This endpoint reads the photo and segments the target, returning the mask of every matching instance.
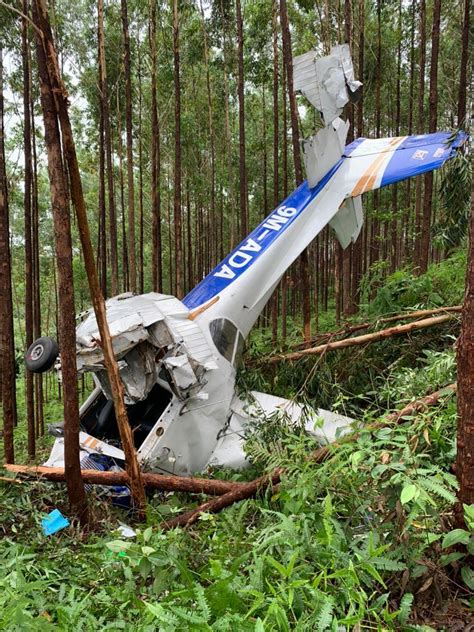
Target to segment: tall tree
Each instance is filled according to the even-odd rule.
[[[419,81],[417,107],[418,111],[417,130],[417,134],[421,134],[425,131],[424,120],[424,115],[425,109],[424,105],[425,85],[426,47],[426,4],[425,0],[420,0],[419,35]],[[418,177],[416,182],[415,215],[415,240],[414,257],[416,264],[417,270],[419,270],[421,246],[422,203],[422,178]]]
[[[79,408],[76,384],[76,362],[74,284],[72,262],[72,244],[66,171],[63,162],[60,132],[54,100],[54,94],[48,71],[48,56],[46,40],[48,35],[45,31],[47,24],[47,14],[44,0],[33,0],[33,20],[37,29],[35,32],[38,69],[40,80],[40,90],[44,124],[44,135],[48,159],[48,168],[53,216],[56,260],[59,285],[59,338],[61,350],[61,369],[64,396],[63,400],[64,414],[64,450],[66,482],[72,511],[85,524],[88,520],[87,500],[81,475],[79,455]]]
[[[180,66],[180,44],[179,21],[179,9],[178,4],[179,0],[173,0],[173,43],[174,77],[175,115],[175,132],[174,136],[175,146],[174,171],[174,210],[175,280],[175,290],[177,298],[182,298],[184,291],[183,261],[182,252],[182,223],[181,200],[181,99]]]
[[[109,226],[108,230],[109,238],[111,281],[111,291],[112,295],[117,295],[119,291],[118,275],[117,225],[114,186],[114,170],[112,158],[112,151],[109,94],[106,65],[104,23],[104,15],[103,0],[98,0],[98,39],[99,61],[99,89],[101,116],[103,120],[105,152],[106,157],[107,177],[108,211],[108,218]]]
[[[27,0],[23,0],[22,37],[23,94],[23,140],[24,162],[24,229],[25,251],[25,340],[27,349],[33,342],[33,285],[34,273],[33,262],[32,213],[32,176],[31,112],[30,77],[28,46],[28,4]],[[35,420],[34,387],[33,375],[30,371],[26,371],[26,409],[28,436],[28,454],[31,459],[35,456]]]
[[[457,346],[457,371],[458,391],[457,395],[458,415],[456,472],[459,483],[459,491],[458,496],[461,506],[457,507],[457,517],[461,527],[463,520],[463,514],[462,503],[469,505],[474,503],[474,188],[471,194],[471,204],[468,245],[468,259],[461,331]]]
[[[286,74],[287,85],[290,107],[290,115],[292,134],[293,153],[295,173],[295,180],[298,187],[303,181],[303,177],[300,151],[298,113],[297,109],[296,98],[293,85],[293,64],[291,38],[286,0],[280,0],[280,15],[282,35],[283,51],[283,57]],[[304,338],[308,341],[311,337],[311,300],[309,282],[309,274],[308,253],[305,249],[300,257],[300,284],[303,303]]]
[[[280,201],[279,182],[279,83],[279,62],[278,39],[278,11],[277,0],[272,0],[273,66],[273,205],[275,209]],[[272,343],[276,344],[278,333],[278,288],[273,295],[271,305],[272,331]]]
[[[157,98],[157,60],[156,37],[156,0],[150,0],[149,9],[149,32],[151,76],[151,192],[152,214],[152,283],[153,291],[163,292],[162,240],[161,225],[161,199],[160,176],[161,171],[160,158],[160,134]]]
[[[467,77],[467,71],[469,55],[470,16],[471,8],[471,0],[464,0],[464,6],[462,30],[462,39],[461,56],[460,75],[458,100],[457,123],[458,127],[467,127],[466,113]]]
[[[132,498],[139,517],[144,518],[146,498],[124,399],[124,390],[115,356],[107,320],[105,302],[101,293],[95,264],[88,220],[76,152],[68,110],[67,92],[60,74],[58,60],[46,7],[45,0],[34,0],[34,20],[37,27],[37,51],[38,65],[42,82],[41,89],[47,147],[52,201],[56,199],[58,205],[56,221],[63,215],[64,223],[55,222],[55,233],[58,246],[57,252],[69,254],[58,262],[58,274],[65,281],[64,296],[60,296],[60,300],[73,298],[73,289],[72,272],[70,257],[70,229],[68,242],[69,216],[67,207],[53,177],[57,171],[59,185],[63,174],[60,150],[59,121],[64,147],[64,154],[70,179],[71,197],[75,210],[87,277],[97,323],[119,431]],[[74,305],[67,304],[66,315],[61,312],[61,319],[68,318],[67,327],[73,326],[62,352],[67,359],[67,374],[71,397],[77,407],[77,391],[72,388],[73,376],[75,382],[75,346]],[[70,424],[68,429],[71,453],[73,448],[79,449],[78,439],[79,419],[74,408],[70,417],[65,416],[65,422]],[[74,459],[75,474],[81,482],[78,458]],[[47,125],[52,133],[48,140],[46,134]],[[66,432],[65,428],[65,458],[66,454]],[[66,323],[62,319],[63,329]]]
[[[15,366],[13,328],[13,309],[11,279],[11,266],[9,220],[8,193],[6,170],[4,124],[4,104],[3,87],[4,83],[3,70],[3,50],[0,44],[0,362],[1,396],[3,416],[3,437],[5,462],[14,463],[14,446],[13,433],[16,417]]]
[[[129,283],[131,292],[136,292],[137,288],[135,232],[135,207],[134,184],[133,144],[132,115],[132,97],[131,74],[131,61],[129,28],[127,0],[121,0],[121,11],[123,34],[124,58],[125,94],[125,112],[126,134],[127,170],[128,204],[128,243]]]
[[[431,45],[430,80],[429,103],[429,133],[436,132],[437,124],[438,90],[438,66],[440,34],[441,0],[434,0],[433,9],[433,17]],[[433,172],[431,171],[425,175],[425,184],[423,204],[423,211],[421,227],[419,268],[420,273],[426,272],[428,266],[431,240],[430,238],[432,209],[433,185]]]
[[[248,212],[247,189],[246,152],[245,127],[245,112],[244,89],[244,63],[243,54],[244,46],[243,21],[240,0],[236,0],[236,13],[237,25],[238,47],[238,92],[239,114],[239,164],[240,186],[239,198],[240,200],[240,229],[241,239],[244,239],[248,233]]]

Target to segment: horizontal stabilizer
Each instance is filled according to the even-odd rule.
[[[363,213],[361,197],[359,196],[354,198],[348,198],[341,206],[339,210],[329,223],[329,224],[335,231],[342,248],[347,248],[351,243],[355,242],[361,230],[363,223]]]

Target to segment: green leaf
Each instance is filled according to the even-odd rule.
[[[463,529],[454,529],[446,534],[443,539],[442,548],[448,548],[457,544],[463,544],[465,545],[469,542],[470,536],[469,532]]]
[[[413,484],[408,484],[403,487],[400,497],[400,500],[402,504],[406,504],[412,500],[414,499],[417,494],[418,490],[416,486]]]
[[[471,530],[474,530],[474,504],[468,505],[467,504],[463,504],[464,512],[465,519],[468,526]]]
[[[470,590],[474,590],[474,569],[471,569],[473,568],[467,566],[463,566],[461,569],[461,575],[464,582],[468,587]]]
[[[413,593],[407,593],[403,595],[400,604],[400,609],[398,613],[398,618],[401,624],[406,624],[407,621],[411,612],[412,605],[414,598]]]
[[[439,560],[441,565],[444,566],[448,565],[452,562],[457,561],[461,559],[465,556],[465,554],[460,552],[453,552],[446,555],[444,555],[440,556]]]
[[[149,556],[157,550],[152,547],[148,546],[142,546],[141,548],[142,552],[145,556]]]
[[[132,543],[130,542],[123,541],[119,540],[115,540],[110,542],[106,543],[107,548],[113,552],[122,552],[126,551],[131,547]]]

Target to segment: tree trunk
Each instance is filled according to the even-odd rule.
[[[0,391],[2,400],[4,457],[6,463],[14,463],[14,440],[13,431],[16,417],[15,366],[13,329],[13,310],[11,276],[11,267],[8,195],[5,155],[3,77],[3,51],[0,44],[0,371],[1,387]]]
[[[31,130],[31,108],[29,57],[28,52],[28,24],[26,18],[22,18],[22,55],[23,77],[23,101],[24,115],[23,119],[24,163],[24,229],[25,251],[25,345],[28,349],[33,342],[33,279],[34,275],[33,262],[32,231],[32,163]],[[26,410],[28,437],[27,449],[30,459],[35,457],[35,420],[34,387],[33,373],[26,371]],[[23,14],[28,15],[28,5],[27,0],[23,0]]]
[[[425,131],[424,118],[424,104],[425,82],[426,52],[426,4],[425,0],[420,0],[419,53],[419,77],[418,100],[417,106],[418,110],[417,133],[421,134]],[[421,247],[422,202],[422,177],[416,178],[415,219],[415,240],[414,257],[417,271],[419,272]]]
[[[108,216],[109,226],[108,230],[109,238],[110,258],[111,280],[111,292],[113,296],[119,294],[118,274],[117,224],[114,188],[114,171],[112,157],[112,148],[110,122],[110,110],[106,67],[104,25],[103,6],[103,0],[98,0],[98,37],[99,59],[99,86],[101,113],[103,118],[105,151],[107,172]]]
[[[279,184],[279,82],[279,65],[278,42],[278,11],[277,0],[272,0],[272,22],[273,44],[273,205],[275,209],[280,201]],[[272,338],[272,344],[276,344],[278,336],[278,294],[277,290],[273,294],[271,304]]]
[[[176,276],[175,291],[176,295],[180,300],[184,294],[182,244],[182,224],[181,201],[181,100],[180,67],[179,32],[179,19],[178,0],[173,0],[173,47],[174,69],[175,116],[175,132],[174,136],[175,146],[174,173],[174,207],[175,263],[175,278]]]
[[[209,479],[150,473],[142,473],[143,482],[146,487],[158,490],[217,495],[241,488],[245,483],[215,479]],[[44,479],[55,482],[61,482],[65,480],[65,473],[64,468],[56,467],[13,465],[5,465],[5,469],[12,473]],[[81,470],[82,479],[84,483],[111,486],[128,484],[128,476],[126,472],[120,471]]]
[[[246,169],[246,154],[245,127],[244,82],[243,53],[243,23],[240,0],[236,0],[237,38],[238,36],[238,91],[239,113],[239,164],[240,186],[239,192],[240,206],[240,232],[242,241],[247,236],[248,232],[247,176]]]
[[[429,133],[436,132],[437,123],[438,75],[438,67],[441,9],[441,0],[434,0],[433,11],[432,44],[430,71],[429,117]],[[425,175],[425,185],[423,205],[423,213],[421,227],[420,256],[419,265],[419,270],[421,274],[426,272],[428,266],[431,240],[430,239],[432,208],[433,180],[433,172],[431,171]]]
[[[469,229],[468,259],[461,331],[457,346],[458,415],[456,473],[459,484],[459,503],[470,504],[474,503],[474,189],[471,194],[471,207]],[[460,505],[457,509],[457,520],[459,524],[463,523],[463,509]]]
[[[469,55],[470,12],[471,8],[471,0],[464,0],[464,9],[462,31],[462,39],[461,58],[460,75],[458,101],[457,124],[459,128],[467,128],[468,126],[466,119],[466,112],[467,78],[467,71]]]
[[[295,94],[293,86],[293,69],[291,35],[289,25],[286,0],[280,0],[280,17],[282,33],[283,53],[283,57],[286,74],[287,86],[290,105],[290,118],[291,122],[293,151],[296,185],[298,186],[303,182],[303,178],[300,149],[299,136],[298,114]],[[305,249],[300,256],[300,277],[299,282],[302,294],[303,306],[304,340],[311,338],[311,304],[308,255],[307,249]]]
[[[55,133],[59,136],[56,115],[59,119],[60,123],[71,186],[71,196],[76,211],[77,221],[90,291],[100,335],[101,344],[115,408],[115,414],[126,461],[125,460],[133,502],[140,518],[144,518],[145,495],[124,400],[124,392],[112,344],[106,315],[105,302],[101,293],[95,266],[93,251],[76,152],[68,112],[67,94],[59,72],[58,62],[44,0],[35,0],[36,14],[35,22],[43,32],[43,39],[37,38],[38,59],[43,67],[43,75],[50,83],[42,86],[42,95],[50,101],[45,101],[45,120],[52,119],[52,123],[56,125]],[[64,381],[64,358],[72,368],[71,374],[75,378],[75,327],[67,341],[68,347],[62,349],[63,375]],[[74,442],[70,436],[70,446],[74,443],[74,448],[79,450],[78,437],[78,415],[70,418],[77,422],[77,426],[69,431],[74,430]],[[52,194],[58,194],[52,177]],[[74,307],[72,306],[71,314],[74,327]],[[80,478],[80,470],[75,471],[75,475]],[[72,289],[72,279],[67,288]],[[65,317],[61,310],[61,319]],[[74,392],[77,401],[77,395],[75,387]],[[53,93],[56,97],[52,103]],[[65,392],[65,407],[67,399]],[[67,222],[69,217],[66,211]]]
[[[52,210],[53,214],[56,259],[59,287],[59,339],[61,351],[61,368],[63,389],[64,425],[64,453],[67,488],[72,511],[83,524],[87,523],[88,517],[87,501],[80,472],[79,449],[79,408],[76,384],[76,362],[74,286],[72,262],[72,246],[66,171],[63,164],[60,133],[56,112],[54,87],[51,83],[47,63],[46,41],[50,33],[45,30],[48,26],[45,0],[33,0],[33,20],[38,30],[43,31],[44,40],[36,31],[36,45],[38,69],[40,78],[40,91],[43,114]]]
[[[131,66],[130,43],[129,28],[127,8],[127,0],[121,0],[121,9],[123,33],[124,59],[125,91],[125,99],[126,103],[125,108],[126,136],[127,166],[128,210],[128,252],[129,274],[129,288],[134,294],[137,290],[135,235],[135,211],[134,188],[133,144],[132,121],[132,99],[131,76]]]
[[[160,134],[157,99],[157,61],[156,38],[156,0],[150,0],[150,15],[149,30],[151,77],[151,192],[152,214],[152,287],[155,292],[163,292],[162,244],[161,221],[160,162]]]

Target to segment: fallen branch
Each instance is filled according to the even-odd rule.
[[[329,332],[317,334],[312,340],[299,343],[292,348],[299,349],[303,349],[317,342],[330,341],[341,336],[348,336],[358,331],[375,327],[379,324],[394,322],[402,320],[412,320],[422,318],[436,314],[461,313],[462,309],[462,305],[457,305],[431,309],[418,310],[399,314],[388,317],[380,318],[375,321],[355,324],[348,324],[337,331]]]
[[[430,318],[406,324],[392,327],[372,333],[332,342],[296,352],[262,358],[257,363],[258,365],[265,364],[275,364],[284,361],[293,361],[309,355],[316,355],[325,353],[328,351],[336,350],[356,346],[360,346],[386,339],[391,337],[408,334],[418,330],[434,326],[445,323],[453,319],[453,315],[449,314]]]
[[[202,513],[216,513],[236,502],[253,497],[271,486],[275,492],[286,469],[278,468],[270,473],[243,485],[238,489],[226,493],[215,499],[208,501],[197,507],[161,524],[162,529],[167,530],[172,528],[188,526],[196,522]],[[405,417],[433,405],[437,404],[444,395],[457,392],[455,382],[421,399],[415,401],[385,418],[365,427],[364,431],[373,431],[377,429],[399,423]],[[342,445],[357,440],[360,435],[359,431],[342,437],[339,441],[319,448],[307,456],[307,460],[316,463],[322,463]]]
[[[176,491],[192,493],[203,493],[213,495],[220,495],[234,491],[245,485],[245,483],[208,479],[146,473],[142,473],[143,484],[147,487],[164,491]],[[64,468],[5,464],[4,469],[13,473],[31,477],[41,478],[55,482],[65,482]],[[123,471],[114,472],[91,470],[81,470],[81,477],[85,483],[109,486],[118,485],[128,485],[129,481],[127,472]],[[6,479],[12,481],[16,479]]]
[[[421,412],[427,408],[436,405],[443,396],[450,394],[457,394],[457,383],[453,383],[425,397],[415,401],[407,405],[402,409],[388,415],[385,421],[397,423],[404,417],[413,415],[414,413]]]

